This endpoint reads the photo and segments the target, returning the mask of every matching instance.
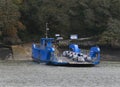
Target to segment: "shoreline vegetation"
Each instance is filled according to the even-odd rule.
[[[38,42],[40,38],[45,36],[46,23],[48,23],[49,30],[48,33],[48,37],[55,37],[55,34],[59,33],[64,39],[68,40],[70,35],[73,34],[78,34],[78,35],[80,39],[74,42],[78,43],[81,47],[85,46],[85,47],[94,45],[98,45],[104,48],[117,49],[115,50],[120,49],[120,10],[119,12],[120,6],[120,0],[1,0],[0,3],[0,43],[2,43],[5,45],[10,45],[18,44],[18,45],[30,42]],[[72,43],[72,41],[67,43]],[[88,37],[90,38],[85,38]]]

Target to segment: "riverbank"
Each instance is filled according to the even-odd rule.
[[[32,50],[31,49],[32,43],[25,43],[27,44],[19,45],[15,45],[11,46],[11,49],[3,47],[3,49],[1,46],[0,51],[0,59],[3,60],[32,60],[31,56]],[[102,47],[100,47],[101,51],[101,60],[106,61],[120,61],[120,50],[118,49],[110,49],[109,47],[109,49]],[[59,48],[63,50],[62,51],[67,49],[69,47],[67,46],[65,47],[61,47]],[[81,49],[87,49],[89,51],[89,49],[87,48],[91,48],[90,47],[86,47],[80,46]]]

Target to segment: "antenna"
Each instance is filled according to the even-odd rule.
[[[48,23],[46,23],[46,38],[48,38],[48,32],[49,28],[48,27]]]

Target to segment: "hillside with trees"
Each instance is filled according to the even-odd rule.
[[[49,37],[54,37],[55,33],[59,33],[66,39],[68,39],[71,34],[78,34],[80,38],[87,37],[95,37],[99,38],[97,40],[98,44],[103,45],[108,45],[114,47],[120,47],[120,0],[0,0],[0,39],[1,43],[10,44],[16,44],[24,42],[37,41],[41,38],[45,36],[45,23],[47,22],[50,29],[49,32]]]

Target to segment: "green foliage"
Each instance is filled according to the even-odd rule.
[[[120,21],[119,20],[110,18],[107,25],[108,26],[106,31],[102,33],[104,34],[101,35],[100,43],[103,44],[108,44],[114,47],[115,46],[120,46]]]
[[[25,28],[23,24],[19,21],[20,15],[19,8],[15,3],[14,5],[13,0],[1,0],[0,3],[0,27],[2,34],[3,40],[6,42],[8,42],[9,39],[7,39],[5,38],[9,38],[13,40],[15,42],[13,43],[17,43],[15,41],[15,39],[19,39],[17,35],[17,30],[20,29],[24,29]],[[10,42],[12,43],[13,42],[9,41]]]
[[[120,0],[1,0],[0,3],[0,32],[2,32],[1,36],[8,36],[17,37],[19,36],[23,41],[32,40],[35,38],[36,40],[41,37],[45,37],[45,27],[46,22],[47,22],[50,29],[49,32],[49,37],[53,37],[55,33],[59,33],[65,38],[69,37],[70,34],[78,34],[80,38],[81,37],[90,37],[99,36],[100,38],[98,39],[100,44],[110,45],[114,46],[118,46],[120,43]]]
[[[44,0],[40,0],[32,1],[34,0],[29,0],[26,5],[25,3],[22,8],[22,12],[21,10],[23,18],[24,19],[22,19],[25,24],[26,24],[28,29],[29,29],[30,33],[37,34],[41,34],[39,35],[44,36],[45,34],[45,27],[46,21],[48,24],[50,25],[48,25],[50,29],[49,34],[49,36],[54,36],[55,33],[60,33],[64,35],[66,33],[67,35],[67,32],[64,32],[64,30],[68,31],[69,27],[69,16],[67,14],[67,10],[63,10],[68,7],[65,5],[65,1],[50,0],[51,1]],[[34,30],[35,29],[37,30]]]

